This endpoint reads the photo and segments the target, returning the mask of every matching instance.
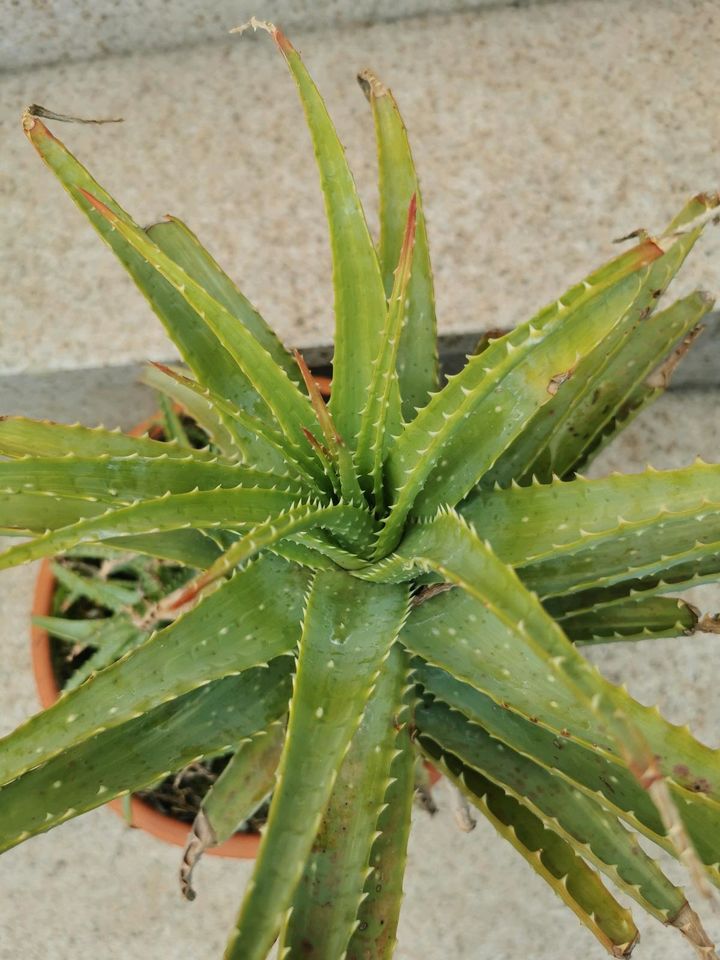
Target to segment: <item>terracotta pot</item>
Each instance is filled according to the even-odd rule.
[[[60,690],[52,665],[50,636],[47,631],[33,624],[31,628],[31,659],[36,688],[41,705],[45,708],[50,707],[60,697]],[[166,842],[183,847],[190,829],[189,825],[159,812],[143,800],[133,796],[131,802],[129,825],[142,830]],[[50,614],[55,586],[55,579],[51,571],[50,560],[46,559],[42,561],[36,584],[32,611],[33,615],[46,616]],[[206,851],[210,855],[235,858],[255,858],[261,838],[256,834],[237,834],[222,844]],[[127,821],[127,812],[123,799],[114,799],[107,805],[117,814]]]

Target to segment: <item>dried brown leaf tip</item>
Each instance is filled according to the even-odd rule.
[[[366,97],[369,101],[373,97],[380,97],[385,96],[390,92],[387,88],[372,71],[367,69],[360,72],[357,76],[357,80]]]
[[[192,885],[192,876],[194,869],[205,850],[217,844],[217,839],[205,811],[201,810],[196,817],[188,837],[186,845],[183,851],[183,857],[180,869],[180,881],[181,893],[190,902],[196,898],[196,893]]]
[[[106,124],[119,123],[123,122],[123,117],[105,118],[82,118],[56,112],[48,109],[38,104],[31,104],[26,109],[23,118],[23,122],[27,129],[32,129],[32,125],[26,125],[26,118],[30,121],[34,118],[43,118],[61,122],[98,125]]]
[[[713,943],[708,936],[696,912],[686,903],[678,914],[668,923],[672,926],[676,927],[688,940],[693,947],[697,955],[704,960],[719,960]]]
[[[639,932],[633,940],[626,944],[619,944],[611,946],[611,952],[612,956],[621,960],[627,960],[632,954],[639,941],[640,937]]]
[[[696,628],[697,631],[705,633],[709,633],[720,634],[720,613],[713,614],[706,614],[701,617],[698,622]]]

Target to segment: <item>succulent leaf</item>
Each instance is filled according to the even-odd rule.
[[[175,530],[196,525],[200,528],[225,526],[230,511],[234,527],[261,522],[269,515],[278,514],[294,505],[296,496],[283,490],[239,487],[165,495],[157,499],[141,501],[115,510],[111,508],[101,515],[47,533],[28,542],[14,546],[0,554],[0,569],[64,551],[81,543],[107,540],[122,534],[140,534]]]
[[[418,181],[404,123],[393,95],[370,71],[362,71],[358,80],[371,105],[374,117],[378,156],[380,208],[380,232],[379,255],[386,295],[390,298],[405,231],[408,206],[412,197],[416,196],[417,212],[413,268],[407,291],[407,305],[398,353],[397,372],[404,421],[410,423],[438,386],[438,366],[434,293],[427,234]]]
[[[379,673],[407,613],[407,589],[400,586],[380,586],[364,583],[343,572],[317,572],[306,605],[293,697],[291,701],[287,735],[265,832],[254,873],[225,953],[228,960],[263,960],[274,941],[301,877],[342,762],[354,736]]]
[[[336,960],[347,953],[351,935],[357,925],[367,879],[376,880],[371,862],[371,851],[391,780],[391,768],[396,751],[397,733],[407,725],[407,710],[402,698],[407,685],[408,663],[404,651],[395,644],[391,650],[369,699],[359,727],[342,762],[316,838],[294,898],[288,921],[281,937],[280,956],[284,951],[291,956],[309,954],[318,960]]]
[[[547,828],[556,832],[571,844],[578,854],[589,860],[641,906],[663,923],[667,923],[679,915],[686,903],[685,894],[667,879],[656,862],[648,856],[617,818],[598,803],[531,759],[514,751],[442,703],[429,702],[417,707],[416,718],[421,745],[428,736],[433,743],[428,751],[435,755],[437,747],[461,760],[464,765],[480,772],[532,810]]]
[[[56,581],[74,596],[86,598],[98,606],[106,608],[116,613],[132,607],[141,600],[142,594],[138,586],[82,575],[61,563],[55,562],[51,564],[51,569]]]
[[[222,456],[230,460],[236,460],[243,455],[243,443],[233,433],[233,424],[228,418],[224,419],[215,398],[196,381],[189,378],[179,369],[158,363],[151,363],[146,366],[140,378],[142,382],[181,407],[204,431]]]
[[[256,340],[293,381],[300,382],[292,356],[255,308],[225,273],[187,225],[176,217],[168,216],[163,220],[147,228],[146,233],[157,246],[185,271],[216,300],[222,304],[253,336]]]
[[[397,387],[396,370],[401,334],[406,311],[406,301],[412,266],[416,223],[416,197],[414,193],[409,204],[406,227],[399,259],[395,274],[395,281],[389,298],[385,327],[382,333],[377,357],[373,369],[365,407],[362,412],[355,457],[361,477],[367,478],[376,512],[381,515],[383,508],[383,466],[385,451],[389,441],[400,428],[400,399]]]
[[[705,224],[701,223],[686,234],[675,237],[668,250],[649,266],[636,299],[596,348],[584,356],[576,366],[570,379],[535,415],[518,438],[483,479],[483,485],[489,487],[497,483],[504,487],[512,480],[527,482],[534,476],[542,477],[545,470],[565,476],[581,459],[584,438],[588,433],[592,437],[625,404],[628,385],[642,383],[678,339],[695,326],[712,305],[712,299],[702,294],[692,295],[677,314],[668,315],[664,312],[651,319],[652,310],[701,234]],[[692,200],[685,209],[695,211],[695,204]],[[664,248],[666,242],[662,237],[657,241]]]
[[[639,937],[630,912],[619,904],[609,892],[598,875],[574,850],[570,843],[544,826],[542,821],[528,807],[477,771],[467,768],[455,757],[432,745],[432,740],[426,739],[422,744],[428,755],[450,777],[504,838],[508,840],[599,941],[612,957],[629,957]]]
[[[175,494],[243,486],[269,490],[277,488],[299,496],[304,489],[297,480],[226,462],[198,462],[168,458],[120,457],[101,456],[82,458],[68,454],[64,457],[31,457],[0,462],[0,489],[9,492],[37,493],[62,497],[77,497],[112,504],[123,505],[160,497],[167,493]],[[0,513],[0,523],[9,521]]]
[[[303,597],[308,578],[306,573],[276,558],[264,557],[225,583],[198,607],[157,633],[121,661],[116,662],[61,699],[49,709],[32,717],[0,742],[0,783],[5,783],[69,749],[92,738],[100,729],[109,729],[214,680],[258,666],[291,651],[297,642]]]
[[[552,445],[551,469],[555,474],[566,477],[584,468],[603,447],[602,439],[609,433],[614,436],[629,423],[628,412],[639,411],[664,393],[673,369],[702,330],[698,325],[714,305],[714,300],[704,292],[699,291],[646,318],[605,370],[603,375],[593,379],[594,388],[577,407],[564,430],[555,432]]]
[[[389,960],[393,953],[397,940],[396,934],[403,895],[403,884],[415,786],[415,769],[416,753],[410,737],[410,709],[414,704],[414,692],[407,688],[404,692],[404,703],[409,710],[400,712],[395,723],[394,755],[390,767],[390,776],[384,799],[384,806],[378,818],[370,858],[370,868],[365,884],[363,899],[358,910],[356,926],[347,949],[346,960]],[[390,658],[407,657],[397,643],[391,650]],[[403,667],[407,673],[407,662]]]
[[[257,668],[207,684],[184,695],[135,714],[118,725],[97,729],[92,736],[68,748],[67,752],[36,765],[0,788],[3,816],[0,820],[0,850],[4,850],[71,818],[101,805],[118,796],[151,786],[169,774],[205,755],[223,751],[280,716],[285,711],[290,688],[291,659],[286,656],[272,661],[263,669]]]
[[[111,537],[104,540],[104,545],[111,547],[162,559],[179,562],[191,568],[202,569],[208,568],[220,554],[220,549],[214,541],[201,530],[182,529],[163,532]],[[86,544],[83,549],[88,549]],[[99,546],[94,544],[95,549]]]
[[[302,531],[320,529],[330,532],[340,541],[361,553],[371,542],[374,530],[372,519],[367,511],[349,504],[319,505],[315,502],[297,504],[252,527],[242,536],[195,581],[183,588],[177,600],[177,606],[188,601],[207,585],[224,576],[262,551]]]
[[[0,417],[0,454],[12,458],[32,456],[39,457],[63,457],[71,454],[77,457],[91,458],[103,456],[118,457],[168,458],[192,462],[215,460],[217,455],[208,450],[187,449],[174,442],[163,442],[146,437],[131,437],[117,430],[107,430],[101,427],[89,428],[78,425],[68,425],[47,421],[32,420],[22,417]]]
[[[392,507],[378,544],[377,555],[382,557],[398,543],[407,515],[431,517],[439,506],[456,504],[475,486],[524,428],[527,420],[556,394],[562,383],[569,379],[582,358],[594,350],[631,309],[643,287],[651,262],[661,255],[660,249],[648,240],[587,279],[533,319],[499,340],[492,341],[480,355],[470,358],[463,371],[452,378],[405,429],[388,455],[386,470]]]
[[[558,621],[569,638],[576,644],[600,644],[618,641],[637,640],[665,637],[677,637],[694,633],[698,623],[698,611],[690,604],[683,600],[675,598],[639,594],[631,597],[607,602],[600,602],[581,612],[571,612],[557,617]],[[545,607],[552,613],[550,603]]]
[[[200,810],[195,819],[184,850],[180,873],[181,891],[188,900],[196,899],[192,885],[193,872],[204,851],[229,839],[241,823],[252,815],[271,792],[275,783],[275,774],[281,754],[285,730],[283,719],[273,721],[268,727],[260,729],[241,742],[226,767],[205,796]]]
[[[527,756],[568,781],[571,785],[602,804],[639,831],[672,854],[678,855],[667,836],[658,812],[649,796],[626,765],[615,755],[582,742],[566,727],[557,733],[542,725],[535,714],[514,711],[507,701],[497,701],[469,685],[458,681],[446,672],[416,660],[414,667],[418,679],[436,700],[442,700],[512,749]],[[715,816],[714,805],[688,783],[689,790],[675,789],[675,795],[682,809],[684,820],[712,881],[720,886],[720,853],[712,824]],[[674,772],[677,777],[690,768],[678,766]],[[685,732],[671,727],[674,733]]]
[[[140,228],[123,220],[108,206],[89,192],[81,190],[82,195],[144,260],[154,268],[182,297],[209,328],[237,366],[236,377],[241,371],[276,420],[295,456],[304,462],[306,468],[323,485],[314,468],[314,460],[304,453],[301,441],[304,429],[313,433],[314,420],[309,402],[296,385],[243,325],[238,323],[228,310],[148,238]]]
[[[346,443],[353,449],[360,426],[360,413],[367,401],[377,346],[382,335],[386,314],[385,292],[380,267],[353,179],[346,160],[344,151],[322,98],[297,52],[288,39],[275,26],[267,25],[295,80],[314,146],[329,228],[333,266],[333,281],[335,296],[335,352],[333,360],[333,387],[330,407],[339,432]]]
[[[720,476],[720,465],[698,463],[683,469],[613,476],[596,480],[577,479],[570,481],[478,493],[461,509],[467,520],[480,526],[500,558],[516,566],[523,581],[543,597],[628,582],[628,590],[638,578],[649,578],[653,585],[668,575],[681,582],[673,572],[690,568],[688,580],[699,567],[705,576],[718,569],[719,507],[710,499]]]

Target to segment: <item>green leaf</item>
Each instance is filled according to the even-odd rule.
[[[195,900],[195,892],[192,886],[193,872],[204,851],[229,839],[243,821],[249,819],[271,792],[275,784],[275,776],[284,741],[285,725],[283,720],[274,720],[268,727],[259,730],[241,742],[227,765],[204,798],[200,810],[195,819],[184,850],[180,874],[181,889],[186,899]]]
[[[104,544],[120,549],[181,563],[192,568],[205,569],[211,565],[221,552],[217,545],[200,530],[181,529],[164,532],[112,537],[105,539]]]
[[[483,479],[483,485],[489,488],[497,483],[504,487],[512,480],[527,482],[534,476],[544,480],[546,472],[565,475],[580,458],[585,434],[593,435],[607,416],[611,417],[625,404],[627,392],[637,383],[642,383],[678,339],[697,323],[713,303],[706,295],[694,295],[680,312],[681,316],[661,314],[655,317],[650,316],[655,305],[682,264],[703,230],[703,223],[686,234],[675,238],[664,255],[654,261],[646,273],[636,300],[595,348],[581,358],[572,371],[572,375],[526,425],[524,430]],[[664,247],[668,244],[662,238],[657,242]],[[692,201],[687,209],[695,210]]]
[[[619,904],[611,895],[596,872],[576,854],[570,844],[544,826],[541,820],[523,804],[476,771],[467,768],[456,758],[437,749],[437,757],[431,750],[431,741],[424,741],[423,745],[432,761],[440,763],[443,769],[492,824],[500,835],[508,840],[608,951],[613,957],[629,957],[639,936],[630,912]]]
[[[548,728],[532,710],[518,711],[510,700],[501,698],[510,690],[496,691],[495,698],[453,678],[450,674],[419,661],[414,661],[415,675],[433,697],[446,703],[486,730],[490,735],[515,751],[529,757],[606,807],[670,853],[678,855],[667,836],[659,814],[650,797],[624,762],[614,754],[576,736],[578,727],[572,723],[558,731]],[[686,779],[685,788],[672,787],[674,798],[681,807],[684,821],[713,882],[720,886],[717,803],[710,802],[697,788],[702,782],[695,781],[695,791]],[[677,742],[689,734],[663,722],[669,742],[674,736]],[[678,778],[691,770],[679,757],[673,774]],[[695,765],[696,746],[685,755],[684,762]],[[461,620],[450,615],[450,629],[458,630]],[[671,764],[663,763],[664,769],[672,769]],[[422,606],[435,604],[435,599]]]
[[[49,709],[29,719],[0,742],[0,783],[4,783],[84,742],[103,729],[110,729],[214,680],[257,666],[292,650],[297,641],[303,597],[308,578],[306,573],[276,558],[264,557],[238,574],[192,610],[155,635],[124,659],[116,662],[61,699]]]
[[[368,510],[344,503],[322,506],[315,502],[303,502],[295,505],[254,526],[242,536],[194,582],[188,585],[177,603],[185,603],[211,582],[222,577],[260,552],[300,532],[317,528],[327,531],[342,543],[358,552],[369,547],[375,528]]]
[[[187,225],[177,218],[169,216],[165,220],[150,226],[146,232],[155,244],[186,272],[216,300],[220,303],[253,335],[255,339],[292,380],[299,383],[298,372],[291,355],[259,313],[224,272]]]
[[[216,459],[215,454],[208,450],[187,449],[175,443],[153,440],[148,437],[131,437],[117,430],[107,430],[101,427],[91,428],[29,419],[22,417],[0,417],[0,454],[10,457],[64,457],[69,454],[82,458],[93,458],[101,456],[116,457],[168,458],[191,462],[207,461]]]
[[[66,820],[99,806],[120,795],[149,787],[204,755],[228,750],[243,737],[249,736],[282,714],[285,709],[290,689],[290,658],[282,657],[271,662],[266,668],[249,670],[240,675],[217,680],[108,729],[100,729],[90,738],[23,774],[0,789],[0,850],[5,850]]]
[[[51,531],[31,541],[14,546],[0,554],[0,569],[64,551],[81,543],[108,540],[120,535],[152,533],[194,526],[201,528],[226,526],[229,522],[237,526],[262,521],[270,514],[277,514],[293,505],[295,497],[291,494],[281,490],[241,488],[235,489],[220,489],[165,496],[108,511],[100,516],[80,521],[70,526]]]
[[[454,505],[466,495],[524,429],[528,419],[557,393],[558,385],[568,378],[580,359],[595,349],[635,303],[650,269],[645,265],[660,256],[660,249],[648,241],[598,271],[530,321],[499,340],[492,341],[480,355],[471,358],[461,373],[448,379],[447,384],[410,423],[387,456],[386,475],[392,509],[378,543],[377,556],[383,557],[398,543],[407,515],[428,517],[444,504]]]
[[[401,722],[395,736],[395,755],[390,768],[390,782],[385,794],[385,806],[378,819],[370,859],[371,870],[365,882],[364,897],[358,911],[356,927],[347,949],[346,960],[366,960],[369,956],[375,960],[390,960],[397,942],[396,935],[403,894],[403,880],[407,856],[407,847],[410,830],[413,799],[415,791],[415,768],[416,752],[410,739],[408,724]],[[399,656],[398,644],[392,648],[391,656]],[[411,700],[410,693],[406,692],[406,701]]]
[[[114,230],[176,290],[206,324],[234,362],[277,421],[295,455],[304,463],[311,473],[315,462],[305,451],[303,429],[312,432],[314,425],[312,409],[307,398],[245,327],[237,322],[230,312],[148,238],[142,230],[120,218],[114,210],[88,191],[82,191],[82,195],[108,222]]]
[[[404,629],[400,640],[412,651],[527,718],[531,717],[556,735],[573,739],[596,751],[621,760],[641,783],[651,767],[657,783],[660,770],[684,819],[693,802],[692,785],[701,784],[702,802],[697,804],[716,826],[720,819],[719,753],[696,741],[687,729],[671,726],[654,710],[639,704],[622,689],[609,683],[583,658],[541,606],[536,597],[524,588],[512,569],[499,562],[490,549],[449,512],[407,536],[402,548],[414,554],[414,564],[432,569],[448,582],[459,585],[468,602],[446,593],[421,604]],[[424,606],[434,608],[434,623],[429,628],[421,612]]]
[[[149,363],[143,371],[139,380],[180,406],[203,429],[222,456],[234,461],[242,456],[243,448],[242,444],[236,440],[211,399],[209,392],[195,381],[183,375],[178,369],[157,363]]]
[[[110,621],[116,621],[122,619],[124,623],[128,622],[126,617],[117,618],[111,617],[96,619],[81,619],[77,620],[59,616],[46,616],[34,615],[32,619],[32,623],[56,637],[74,644],[92,645],[96,635],[102,636],[103,631]]]
[[[469,767],[490,779],[539,817],[545,826],[568,841],[577,854],[587,859],[647,911],[664,923],[669,923],[680,914],[686,903],[685,895],[667,879],[656,862],[651,859],[614,815],[560,777],[490,736],[487,732],[441,702],[423,704],[415,711],[421,746],[430,738],[429,752],[436,757],[436,744],[443,752],[452,754]]]
[[[556,432],[552,444],[552,471],[561,476],[570,476],[589,462],[591,451],[594,455],[600,451],[602,437],[607,434],[617,436],[619,424],[627,425],[627,410],[634,411],[644,407],[664,393],[672,371],[695,338],[698,324],[714,305],[714,299],[702,292],[696,292],[672,305],[667,309],[644,319],[611,361],[592,378],[592,389],[586,389],[582,400]],[[681,344],[666,363],[662,363],[678,343]]]
[[[376,511],[379,515],[383,509],[383,466],[385,451],[398,434],[401,416],[399,395],[397,391],[396,364],[406,307],[407,291],[412,269],[416,214],[416,198],[413,194],[408,211],[406,228],[387,309],[387,317],[373,370],[365,407],[362,412],[356,452],[356,460],[361,478],[366,478],[368,491],[372,493]]]
[[[137,585],[125,584],[110,580],[103,580],[96,576],[83,576],[67,566],[57,562],[52,562],[51,569],[56,581],[70,593],[78,597],[83,597],[100,607],[104,607],[114,612],[118,612],[135,606],[142,598],[142,593]]]
[[[417,177],[405,127],[392,93],[367,70],[357,78],[373,109],[378,151],[380,206],[380,260],[386,295],[391,296],[394,280],[394,272],[399,259],[406,223],[408,205],[413,195],[417,197],[417,220],[412,274],[408,286],[406,315],[398,352],[397,373],[402,403],[403,418],[408,424],[428,401],[431,393],[438,387],[438,366],[434,293],[426,227]]]
[[[369,699],[360,725],[344,758],[319,830],[296,892],[288,921],[281,937],[280,952],[288,950],[290,956],[310,955],[316,960],[333,960],[346,955],[364,895],[366,880],[379,881],[371,864],[371,850],[391,779],[391,767],[397,748],[398,729],[406,729],[407,708],[403,703],[403,694],[407,684],[408,662],[403,650],[395,645],[391,650]],[[385,935],[392,939],[394,931],[390,930]]]
[[[386,314],[385,292],[377,257],[344,151],[322,99],[296,50],[279,30],[271,27],[271,32],[295,80],[314,145],[329,226],[333,266],[333,280],[335,295],[335,346],[331,408],[339,433],[348,446],[353,447],[360,425],[360,414],[366,403],[378,344],[382,335]]]
[[[720,538],[720,505],[709,500],[720,474],[720,466],[697,462],[692,467],[666,471],[649,470],[642,474],[620,475],[589,481],[579,477],[573,481],[479,493],[463,507],[463,516],[480,527],[500,558],[517,567],[523,581],[543,597],[628,582],[655,575],[654,584],[687,564],[704,564],[705,575],[720,568],[717,557]]]
[[[85,682],[89,677],[97,673],[146,641],[149,635],[147,630],[138,629],[131,621],[118,617],[110,619],[88,642],[92,645],[97,645],[98,649],[76,669],[62,688],[65,693],[75,689]]]
[[[366,504],[355,469],[352,454],[338,433],[335,424],[316,381],[300,352],[294,349],[294,356],[307,390],[327,447],[323,449],[319,442],[308,435],[308,440],[312,441],[316,454],[320,459],[341,498],[350,503],[361,505]]]
[[[258,396],[214,332],[175,288],[134,248],[88,200],[82,191],[86,191],[103,204],[132,231],[142,232],[125,212],[38,118],[27,115],[24,119],[25,132],[33,145],[98,233],[109,245],[148,301],[179,350],[182,357],[201,383],[239,407],[253,412],[258,404]]]
[[[161,393],[159,397],[160,409],[162,415],[163,427],[163,434],[170,440],[176,440],[180,446],[191,449],[192,445],[189,441],[179,415],[174,408],[167,396]]]
[[[17,491],[0,492],[0,513],[3,535],[13,536],[41,534],[53,529],[73,524],[81,520],[97,516],[107,511],[107,503],[74,497],[60,497],[45,493],[28,493]]]
[[[285,911],[289,907],[319,827],[341,762],[357,729],[376,678],[402,624],[407,608],[407,591],[404,587],[368,585],[343,572],[317,572],[306,606],[294,693],[291,703],[287,736],[267,825],[254,872],[236,925],[226,951],[227,960],[264,960],[279,931]]]
[[[693,606],[681,599],[640,594],[608,602],[599,602],[587,610],[560,615],[556,618],[569,638],[576,644],[600,644],[609,642],[680,636],[694,633],[698,620],[698,612]],[[552,615],[552,600],[545,606]]]
[[[307,473],[281,434],[267,422],[239,409],[174,368],[162,364],[152,363],[142,379],[147,384],[163,391],[183,406],[197,422],[211,436],[221,452],[235,460],[239,456],[251,467],[280,474],[291,473],[306,481]]]
[[[0,489],[6,492],[35,493],[47,496],[87,498],[118,505],[133,503],[141,499],[153,499],[168,493],[179,494],[199,490],[243,487],[282,490],[298,496],[304,490],[297,480],[286,476],[264,473],[252,468],[224,462],[198,462],[160,457],[112,457],[105,455],[81,458],[69,454],[64,457],[30,457],[0,462]],[[0,514],[0,523],[11,520]]]

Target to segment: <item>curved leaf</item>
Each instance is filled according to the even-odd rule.
[[[0,569],[64,551],[81,543],[107,540],[120,535],[152,533],[194,526],[204,528],[262,522],[268,515],[277,514],[292,506],[295,500],[293,495],[281,490],[244,488],[234,489],[219,489],[164,496],[155,500],[148,500],[114,510],[110,509],[98,517],[82,520],[71,526],[52,531],[31,541],[14,546],[0,554]]]
[[[284,739],[285,726],[283,720],[274,720],[269,726],[258,730],[241,742],[228,764],[205,796],[194,822],[184,849],[180,875],[182,893],[189,901],[196,898],[192,885],[193,872],[204,851],[220,844],[231,837],[242,821],[249,819],[271,792],[275,783],[275,777]],[[289,695],[289,683],[284,694]]]
[[[98,729],[94,735],[0,788],[0,850],[5,850],[64,821],[101,805],[117,796],[149,787],[204,755],[231,749],[233,744],[280,716],[285,709],[290,689],[291,658],[282,657],[271,662],[267,668],[249,670],[240,675],[215,681],[107,729]]]
[[[277,935],[300,878],[331,793],[340,764],[357,729],[377,676],[407,612],[407,591],[404,587],[368,585],[343,572],[317,572],[306,606],[295,687],[291,703],[287,736],[267,824],[254,873],[225,953],[228,960],[264,960]]]
[[[399,730],[406,731],[407,708],[403,703],[403,694],[407,685],[408,665],[404,651],[396,645],[391,650],[368,701],[359,727],[342,762],[316,838],[294,897],[292,910],[281,938],[280,955],[287,950],[290,956],[310,955],[316,960],[335,960],[342,956],[351,956],[348,946],[361,909],[367,880],[379,882],[370,859],[379,819],[385,807],[387,792],[392,783],[391,768],[396,753]],[[373,931],[393,941],[395,931]],[[375,910],[382,910],[384,899],[376,896]],[[404,861],[404,851],[398,851]]]
[[[410,423],[438,385],[438,365],[434,295],[426,226],[417,177],[404,123],[393,95],[370,71],[363,71],[357,78],[371,105],[374,118],[378,152],[380,207],[380,235],[379,254],[386,295],[390,297],[394,283],[394,272],[399,261],[406,223],[408,206],[413,195],[417,198],[417,220],[412,274],[408,285],[406,317],[400,339],[397,363],[397,372],[404,421]]]
[[[303,597],[308,578],[306,573],[276,558],[266,557],[249,566],[184,616],[149,638],[142,646],[88,680],[85,684],[64,696],[49,709],[31,718],[0,741],[0,785],[92,738],[96,733],[116,726],[214,680],[255,667],[292,650],[297,641]]]
[[[476,771],[467,768],[456,758],[433,749],[432,740],[422,743],[433,764],[437,762],[504,838],[508,840],[608,951],[613,957],[629,957],[639,937],[631,914],[612,897],[596,872],[586,864],[560,836],[545,828],[541,820],[523,804]]]
[[[329,226],[333,266],[333,280],[335,295],[335,354],[333,360],[333,386],[330,406],[341,437],[352,448],[360,426],[360,412],[365,405],[371,380],[377,345],[380,341],[386,317],[386,300],[379,264],[355,185],[341,144],[323,101],[295,48],[277,28],[270,26],[270,31],[295,80],[314,145]]]
[[[659,248],[648,240],[595,273],[533,319],[502,338],[491,342],[481,354],[470,359],[462,372],[453,377],[406,428],[388,455],[386,470],[392,509],[378,544],[377,557],[385,556],[398,542],[407,515],[428,517],[442,504],[454,505],[470,491],[526,426],[527,420],[557,393],[558,385],[568,379],[582,357],[591,352],[633,307],[647,280],[648,264],[662,254]]]

